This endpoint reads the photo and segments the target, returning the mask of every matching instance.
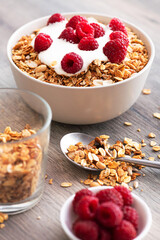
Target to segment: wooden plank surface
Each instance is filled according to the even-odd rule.
[[[9,36],[20,26],[36,18],[51,14],[55,12],[84,11],[104,13],[114,16],[120,17],[137,25],[150,35],[156,47],[156,56],[150,73],[145,86],[147,88],[151,88],[152,93],[149,96],[141,95],[133,107],[121,116],[113,120],[104,123],[87,126],[76,126],[63,124],[52,122],[50,147],[49,148],[47,170],[48,178],[53,178],[53,185],[49,185],[47,179],[45,185],[45,190],[42,198],[40,202],[37,206],[27,212],[15,216],[11,216],[4,229],[0,230],[0,236],[1,240],[22,240],[63,240],[67,239],[60,225],[59,216],[60,210],[62,205],[68,197],[76,191],[84,187],[79,181],[86,178],[88,173],[79,169],[67,162],[65,158],[61,153],[59,145],[59,141],[64,134],[77,131],[87,133],[94,135],[107,134],[111,136],[112,142],[118,139],[122,140],[126,136],[139,141],[144,138],[147,144],[151,140],[147,137],[148,133],[152,131],[156,134],[156,142],[160,143],[160,120],[153,118],[152,113],[160,111],[160,70],[159,66],[160,56],[160,38],[159,34],[160,28],[160,0],[129,0],[114,0],[110,1],[106,0],[66,0],[50,0],[46,1],[38,0],[27,0],[23,1],[19,0],[1,0],[0,3],[0,67],[0,88],[9,87],[15,87],[15,83],[8,62],[6,52],[6,46]],[[160,218],[160,170],[156,169],[146,168],[142,171],[147,176],[143,177],[139,177],[139,188],[133,191],[138,195],[141,196],[151,208],[153,219],[151,230],[145,239],[147,240],[160,239],[160,230],[159,226]],[[157,154],[153,153],[148,145],[143,149],[147,156],[155,156],[155,160],[158,160]],[[65,189],[60,187],[60,183],[64,181],[73,182],[73,186]],[[123,125],[124,121],[132,122],[133,125],[129,127]],[[40,220],[36,220],[38,216],[42,216]],[[141,132],[136,132],[139,127]]]

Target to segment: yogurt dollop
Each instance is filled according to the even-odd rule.
[[[45,64],[54,69],[57,74],[59,75],[72,76],[76,74],[71,74],[67,73],[62,69],[61,65],[61,61],[66,54],[72,52],[74,52],[82,57],[83,61],[83,65],[81,69],[81,70],[76,73],[77,74],[81,73],[83,71],[87,71],[88,67],[93,60],[98,59],[102,61],[107,61],[108,59],[106,55],[104,55],[103,50],[104,45],[109,41],[110,41],[109,36],[112,32],[109,27],[108,25],[105,25],[101,23],[97,22],[97,20],[93,18],[88,18],[88,22],[91,23],[97,23],[101,26],[102,26],[105,31],[105,32],[104,36],[97,38],[96,39],[99,45],[99,46],[96,50],[92,51],[87,51],[81,50],[78,48],[78,44],[74,44],[62,39],[58,39],[58,38],[62,32],[66,27],[67,20],[66,20],[59,22],[54,23],[44,27],[38,32],[47,34],[52,38],[53,42],[50,47],[46,50],[39,53],[38,56],[41,62],[45,63]],[[34,43],[35,37],[32,42],[32,46],[34,46]]]

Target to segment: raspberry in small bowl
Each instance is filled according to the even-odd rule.
[[[87,189],[83,189],[79,191],[67,199],[61,209],[60,218],[61,224],[64,231],[69,238],[69,239],[76,240],[80,239],[82,240],[86,240],[90,239],[95,240],[100,240],[104,239],[111,240],[111,239],[115,240],[119,239],[120,240],[142,240],[147,234],[151,226],[152,222],[152,217],[151,212],[145,201],[135,194],[130,192],[127,188],[120,186],[114,188],[105,186],[100,186]]]

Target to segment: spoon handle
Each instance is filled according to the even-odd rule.
[[[156,161],[152,161],[140,159],[138,159],[127,157],[122,157],[120,158],[116,158],[116,160],[121,161],[132,163],[133,163],[149,167],[158,168],[160,169],[160,162]]]

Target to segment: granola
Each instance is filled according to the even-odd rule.
[[[27,124],[25,128],[20,132],[12,131],[10,127],[6,127],[3,133],[0,133],[0,142],[2,142],[0,146],[0,203],[10,203],[19,201],[29,197],[35,190],[38,182],[40,170],[41,169],[42,151],[37,138],[34,138],[18,142],[15,140],[20,140],[30,136],[36,132],[30,128]]]
[[[52,67],[57,63],[53,62],[50,67],[40,61],[37,54],[31,45],[33,38],[38,34],[39,30],[34,31],[31,35],[23,36],[21,38],[16,45],[12,48],[12,58],[17,67],[30,76],[39,80],[42,81],[53,84],[67,86],[86,87],[90,87],[97,86],[119,82],[124,80],[130,77],[134,74],[139,72],[144,68],[148,61],[148,55],[147,50],[144,44],[138,37],[131,29],[127,28],[130,43],[127,51],[127,55],[124,61],[120,64],[112,63],[108,61],[102,61],[95,59],[89,66],[86,72],[84,71],[77,75],[71,76],[58,75]]]
[[[116,157],[132,156],[134,158],[142,159],[145,155],[141,150],[141,144],[132,140],[133,139],[125,138],[123,142],[119,141],[112,145],[111,146],[108,142],[109,135],[102,135],[97,137],[87,145],[83,145],[82,141],[77,143],[77,144],[69,146],[67,154],[69,158],[85,167],[95,168],[98,169],[103,169],[101,170],[98,180],[96,175],[89,175],[88,179],[86,179],[83,183],[90,186],[107,185],[115,186],[117,184],[127,185],[131,181],[136,179],[136,177],[141,175],[133,165],[129,163],[115,160]],[[139,171],[143,166],[137,165]]]

